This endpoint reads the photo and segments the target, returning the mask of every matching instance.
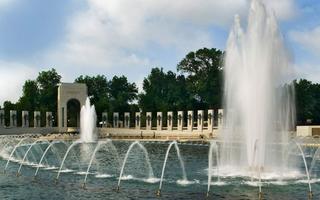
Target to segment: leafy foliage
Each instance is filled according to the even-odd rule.
[[[300,81],[295,81],[296,97],[297,120],[298,125],[299,124],[305,124],[308,120],[312,121],[308,123],[320,124],[320,84],[314,84],[310,81],[303,79],[298,80]]]
[[[136,99],[138,92],[138,90],[135,83],[129,83],[126,77],[124,76],[119,76],[121,77],[114,76],[112,80],[109,83],[110,104],[110,110],[114,112],[122,112],[129,111],[130,109],[129,103],[131,103]]]
[[[108,82],[107,79],[104,75],[99,75],[95,76],[81,76],[76,79],[75,82],[80,83],[85,83],[88,88],[88,94],[90,98],[92,104],[94,104],[96,109],[98,120],[101,121],[102,112],[108,111],[111,117],[111,112],[121,112],[121,113],[129,111],[134,110],[131,104],[137,97],[138,90],[135,83],[129,83],[126,77],[124,76],[119,77],[115,76]]]
[[[180,109],[184,109],[191,106],[190,103],[190,96],[186,88],[186,78],[182,75],[177,76],[176,74],[171,71],[165,73],[162,68],[153,68],[150,75],[144,79],[143,84],[143,88],[144,92],[139,95],[139,104],[142,110],[155,112],[158,111],[175,111]]]
[[[193,105],[195,109],[200,109],[217,108],[221,107],[222,85],[222,80],[223,52],[214,48],[208,49],[209,48],[204,48],[196,51],[188,53],[184,59],[176,66],[178,71],[188,75],[187,78],[187,87],[192,96],[194,101]]]

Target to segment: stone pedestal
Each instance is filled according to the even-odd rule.
[[[40,111],[34,111],[34,127],[40,127],[41,125],[41,116]]]
[[[223,127],[223,117],[224,119],[223,109],[219,109],[218,112],[218,129],[224,128]]]
[[[130,128],[130,113],[129,112],[125,112],[124,115],[124,128]]]
[[[113,115],[113,128],[119,128],[119,113],[118,112],[114,112]]]
[[[187,127],[188,131],[192,131],[193,130],[194,118],[194,112],[192,111],[188,111],[187,116]]]
[[[177,129],[180,131],[184,130],[183,129],[183,119],[184,115],[183,111],[178,111],[177,118]]]
[[[152,128],[152,113],[151,112],[147,112],[146,115],[146,130],[151,130]]]
[[[136,112],[135,115],[135,128],[139,130],[141,127],[141,113],[140,112]]]
[[[163,126],[162,122],[163,120],[162,116],[162,112],[157,112],[157,130],[162,130],[162,126]]]
[[[202,110],[198,110],[197,113],[197,130],[199,131],[203,131],[203,127],[204,115],[204,111]]]
[[[52,127],[53,117],[52,112],[46,112],[46,127]]]
[[[213,130],[214,124],[214,110],[213,109],[209,109],[208,112],[208,117],[207,124],[208,130],[211,130],[209,131]]]
[[[10,110],[10,127],[17,127],[17,111],[13,110]]]
[[[4,110],[0,110],[0,127],[4,127],[5,125],[5,114]]]
[[[167,114],[167,129],[168,131],[172,131],[173,123],[173,112],[171,111],[170,110]]]
[[[103,112],[102,115],[102,127],[107,127],[108,123],[108,113],[107,112]]]
[[[27,111],[22,111],[22,127],[29,127],[29,112]]]

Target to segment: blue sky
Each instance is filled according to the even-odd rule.
[[[25,80],[35,78],[39,71],[55,67],[62,76],[64,82],[71,82],[77,77],[82,74],[94,75],[103,74],[110,78],[114,75],[125,75],[141,87],[142,80],[150,71],[152,67],[162,67],[166,70],[176,71],[176,65],[187,52],[204,47],[214,47],[224,50],[229,31],[235,14],[240,14],[244,27],[250,0],[244,0],[175,0],[153,0],[57,0],[53,1],[43,0],[0,0],[0,105],[6,100],[16,101],[21,94],[22,86]],[[297,78],[306,78],[315,82],[320,82],[320,0],[263,0],[268,9],[275,11],[286,43],[294,58],[293,66],[295,69]]]

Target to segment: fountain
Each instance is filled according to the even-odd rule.
[[[149,170],[148,175],[148,179],[150,180],[154,178],[153,170],[151,165],[148,153],[146,149],[139,141],[134,141],[129,147],[127,151],[124,159],[122,165],[120,173],[118,180],[117,191],[121,190],[120,189],[120,186],[122,177],[127,160],[130,153],[134,146],[137,146],[143,151],[147,165]]]
[[[215,152],[216,162],[217,168],[217,172],[218,182],[220,182],[219,169],[219,151],[218,146],[216,141],[210,141],[210,144],[208,156],[208,180],[207,193],[207,197],[209,196],[210,188],[212,179],[212,175],[213,159],[213,152]]]
[[[26,159],[28,154],[34,145],[38,143],[38,142],[42,140],[43,139],[38,139],[32,143],[29,147],[25,153],[23,158],[21,162],[17,172],[17,176],[20,176],[20,172],[23,164],[24,164],[25,160]],[[50,142],[46,141],[44,141],[48,143]]]
[[[121,181],[131,180],[129,184],[125,184],[123,193],[117,193],[117,195],[126,195],[129,188],[137,193],[129,196],[139,194],[138,189],[145,191],[145,187],[150,187],[149,191],[156,186],[148,186],[148,184],[160,183],[156,195],[161,196],[163,183],[167,184],[168,194],[164,194],[164,199],[169,195],[175,198],[175,194],[185,194],[186,190],[191,191],[185,195],[202,194],[205,190],[204,184],[207,186],[207,196],[209,196],[210,186],[214,185],[220,189],[214,190],[216,194],[229,198],[230,187],[234,187],[235,182],[237,185],[247,184],[254,187],[259,186],[259,199],[263,199],[263,194],[261,189],[263,181],[268,185],[268,196],[272,198],[272,193],[282,191],[278,189],[277,183],[273,183],[273,180],[263,179],[262,173],[266,173],[263,168],[252,169],[247,173],[248,177],[240,177],[234,178],[235,174],[226,178],[223,173],[225,173],[220,163],[222,142],[218,140],[214,140],[210,141],[210,145],[199,144],[191,142],[185,143],[179,143],[177,141],[163,142],[136,141],[132,142],[125,141],[101,140],[91,143],[83,143],[78,140],[66,146],[65,141],[40,142],[40,139],[32,139],[26,138],[16,141],[16,145],[10,147],[6,152],[11,152],[9,157],[0,160],[0,162],[7,161],[12,161],[11,165],[6,167],[7,171],[10,172],[20,172],[22,166],[25,166],[23,172],[26,177],[21,179],[16,179],[16,181],[25,181],[31,173],[36,177],[40,168],[46,167],[35,183],[41,183],[43,179],[50,181],[52,176],[55,176],[56,183],[61,182],[63,187],[49,186],[56,189],[67,187],[71,185],[83,184],[81,188],[86,188],[90,191],[101,191],[100,187],[106,187],[107,190],[110,185],[117,184],[117,191],[119,191]],[[305,171],[308,179],[306,180],[300,176],[296,176],[286,180],[286,182],[282,187],[295,190],[297,184],[308,184],[310,198],[318,194],[317,189],[320,189],[318,184],[312,184],[315,194],[312,193],[311,184],[319,181],[317,178],[320,167],[316,164],[319,150],[314,149],[310,152],[304,145],[303,141],[293,141],[291,146],[296,151],[288,150],[291,154],[290,160],[293,156],[301,159],[299,170]],[[82,167],[74,167],[74,162],[70,162],[73,158],[68,155],[74,152],[74,156],[77,160],[82,153],[81,145],[90,145],[94,148],[86,148],[91,158],[82,161],[76,160]],[[140,173],[141,167],[137,167],[142,160],[147,171],[143,171],[147,178],[125,178],[124,173],[126,166],[130,166],[130,173]],[[28,157],[34,153],[38,165],[32,166]],[[92,186],[97,188],[96,190],[86,186],[89,175],[92,175]],[[253,158],[259,151],[259,141],[255,141]],[[52,166],[52,159],[61,156],[62,160]],[[62,172],[69,172],[64,179],[59,179]],[[41,145],[45,145],[45,149],[39,154],[37,148],[41,148]],[[169,159],[175,159],[175,164],[172,163],[168,168]],[[311,171],[310,164],[313,166],[313,180],[309,173]],[[118,158],[122,158],[122,166],[117,162]],[[181,156],[186,156],[187,163],[185,164]],[[51,160],[44,165],[42,161],[46,159]],[[72,168],[65,166],[68,161]],[[115,171],[109,170],[113,167],[117,167]],[[244,189],[250,195],[250,190]],[[301,190],[296,192],[301,196]],[[238,191],[233,195],[239,196]],[[177,155],[170,157],[170,153]],[[252,179],[251,183],[245,180]],[[148,144],[148,149],[143,146]],[[288,194],[291,198],[295,195]],[[164,160],[158,159],[164,156]],[[187,175],[192,181],[188,181]],[[178,146],[183,146],[182,150]],[[10,178],[10,173],[6,174]],[[256,184],[252,181],[256,179]],[[132,160],[135,165],[132,166]],[[90,169],[95,166],[94,170]],[[225,187],[228,191],[226,194]],[[200,197],[194,196],[195,199]],[[51,149],[52,153],[48,153]],[[257,173],[256,177],[253,173]],[[277,199],[276,195],[273,199]],[[136,151],[133,149],[137,147]],[[171,151],[173,148],[175,152]],[[108,171],[106,174],[104,170]]]
[[[96,120],[96,113],[94,105],[91,106],[89,97],[87,98],[84,106],[82,106],[80,114],[80,140],[83,142],[92,142],[97,140]]]
[[[10,172],[0,177],[0,184],[8,179],[11,183],[3,187],[5,192],[9,191],[15,193],[20,191],[44,194],[59,199],[73,197],[98,199],[102,197],[113,199],[150,199],[155,197],[147,191],[154,191],[155,187],[147,185],[160,182],[156,195],[161,196],[163,184],[167,184],[168,195],[163,197],[170,199],[200,199],[206,191],[208,197],[211,185],[216,185],[220,189],[214,190],[219,198],[230,199],[238,198],[249,199],[256,196],[256,188],[244,187],[240,189],[241,185],[246,184],[250,186],[259,187],[258,198],[263,200],[262,185],[268,184],[268,198],[273,199],[283,198],[283,190],[288,191],[284,196],[289,199],[301,199],[305,198],[304,190],[297,190],[297,186],[302,187],[308,185],[308,197],[317,196],[320,190],[320,185],[311,183],[319,182],[320,166],[319,168],[320,148],[309,147],[303,140],[289,140],[289,132],[293,127],[295,119],[294,91],[289,82],[292,71],[288,54],[279,31],[275,16],[265,8],[259,0],[253,0],[251,6],[246,30],[241,27],[239,16],[235,16],[235,21],[228,40],[225,61],[225,71],[224,122],[223,127],[219,127],[220,136],[213,140],[197,142],[187,141],[182,142],[172,141],[159,141],[145,137],[142,141],[98,139],[96,128],[96,113],[88,98],[81,110],[80,140],[75,140],[70,143],[63,140],[46,141],[46,149],[40,154],[35,154],[37,166],[25,165],[37,147],[41,148],[40,139],[34,139],[24,135],[22,139],[14,140],[9,137],[0,137],[1,153],[0,163],[4,164],[4,171],[20,173],[23,165],[23,175],[27,176],[31,174],[36,177],[41,167],[49,165],[39,176],[39,182],[44,179],[44,184],[39,187],[38,183],[26,184],[27,178],[10,177]],[[148,177],[147,179],[135,178],[125,178],[124,174],[127,166],[127,172],[130,165],[130,172]],[[114,184],[119,192],[121,181],[131,179],[130,183],[121,186],[125,192],[115,193],[109,186]],[[56,182],[60,181],[62,186],[58,187],[49,183],[53,174]],[[87,181],[92,174],[92,185],[95,189],[86,188]],[[87,191],[74,187],[79,181]],[[10,186],[13,181],[18,182],[19,190]],[[175,159],[176,163],[168,166],[168,159]],[[61,172],[70,172],[63,178],[59,179]],[[169,157],[171,149],[175,150],[176,156]],[[77,160],[74,162],[69,154],[72,153]],[[75,169],[73,163],[79,164],[79,168]],[[103,147],[110,148],[103,152]],[[66,148],[61,148],[60,143]],[[70,162],[72,167],[67,167]],[[58,158],[59,162],[53,162]],[[119,158],[123,158],[121,164]],[[134,151],[137,146],[138,152]],[[294,162],[300,160],[299,164]],[[47,158],[47,165],[44,164]],[[116,168],[113,172],[112,167]]]
[[[45,150],[41,157],[39,162],[37,166],[36,173],[35,171],[34,177],[36,177],[38,173],[40,167],[42,163],[44,158],[49,150],[56,142],[54,141],[50,143]]]
[[[89,173],[94,160],[96,157],[97,152],[100,150],[103,145],[107,146],[108,145],[115,153],[116,161],[118,161],[119,156],[117,150],[115,146],[113,145],[112,140],[108,139],[107,140],[99,141],[96,146],[93,152],[90,160],[86,171],[84,180],[82,186],[84,188],[86,188],[87,181],[88,175]]]
[[[170,149],[171,151],[172,146],[174,146],[177,154],[177,156],[179,160],[182,172],[182,181],[186,183],[188,183],[188,181],[185,169],[184,163],[181,156],[180,151],[180,150],[176,141],[174,141],[170,143],[167,149],[165,157],[163,164],[161,176],[160,181],[159,188],[156,194],[158,195],[156,196],[161,196],[162,184],[164,176],[164,173],[166,168],[167,160],[169,155]]]
[[[289,82],[293,72],[290,62],[290,58],[285,46],[277,24],[276,18],[273,13],[268,11],[262,3],[258,0],[253,0],[249,12],[247,28],[242,29],[239,16],[236,16],[233,27],[229,35],[226,52],[224,72],[225,80],[224,88],[225,92],[224,99],[224,126],[220,137],[222,141],[221,146],[221,156],[220,160],[222,172],[227,174],[231,172],[238,171],[242,175],[249,176],[254,173],[258,176],[263,176],[280,170],[283,166],[283,152],[285,149],[289,138],[288,134],[294,126],[295,122],[295,113],[294,90],[291,85],[286,83]],[[275,144],[279,153],[273,153]]]
[[[4,171],[5,172],[7,168],[8,167],[11,160],[13,156],[13,155],[18,147],[22,144],[22,142],[28,139],[29,138],[22,138],[14,147],[10,154],[9,159],[8,157],[7,162],[5,166]]]
[[[81,143],[81,141],[76,141],[72,143],[68,148],[64,156],[58,171],[57,175],[55,179],[56,184],[57,183],[61,172],[62,172],[62,169],[64,165],[66,159],[71,149],[75,146]]]

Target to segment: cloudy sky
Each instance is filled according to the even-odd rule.
[[[250,0],[244,0],[134,0],[34,0],[0,0],[0,105],[6,100],[16,101],[21,94],[22,85],[26,79],[32,79],[36,77],[39,71],[54,68],[62,75],[64,82],[71,82],[77,77],[82,74],[90,75],[103,74],[110,78],[114,75],[125,75],[140,86],[143,79],[150,71],[152,67],[162,67],[166,70],[176,70],[176,65],[184,56],[189,51],[204,47],[214,47],[224,50],[227,36],[235,14],[239,14],[245,22]],[[315,82],[320,82],[320,0],[264,0],[268,9],[274,9],[286,42],[293,55],[297,77],[306,78]]]

